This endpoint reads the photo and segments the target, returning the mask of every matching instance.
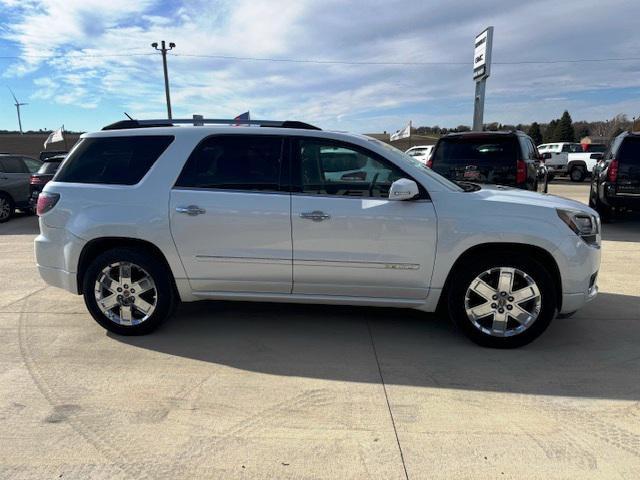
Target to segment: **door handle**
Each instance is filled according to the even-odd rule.
[[[325,213],[321,211],[317,211],[309,212],[301,212],[299,216],[304,219],[309,219],[315,222],[318,222],[330,219],[330,215]]]
[[[189,215],[191,216],[195,216],[206,213],[206,210],[199,207],[195,205],[190,205],[186,207],[177,207],[175,208],[176,212]]]

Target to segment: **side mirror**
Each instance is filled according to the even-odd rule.
[[[389,192],[389,200],[409,200],[419,195],[419,190],[418,186],[415,181],[405,178],[401,178],[392,183]]]
[[[546,152],[542,154],[542,158],[545,159],[549,159],[553,156],[552,155],[550,152]]]
[[[592,153],[590,156],[591,159],[600,160],[603,158],[603,153]]]

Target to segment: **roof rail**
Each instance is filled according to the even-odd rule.
[[[272,127],[297,129],[322,130],[318,127],[299,121],[250,120],[224,119],[206,119],[195,116],[191,119],[160,119],[138,120],[122,120],[106,126],[101,129],[104,130],[129,129],[139,128],[176,126],[178,124],[185,124],[197,126],[201,126],[205,124],[226,125],[237,125],[239,126],[252,125],[263,127]]]

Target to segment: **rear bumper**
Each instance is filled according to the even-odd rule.
[[[640,209],[640,194],[624,193],[618,193],[615,185],[607,182],[604,182],[599,185],[598,194],[602,202],[612,207],[625,207],[633,209]]]
[[[44,281],[50,285],[78,294],[77,277],[76,273],[80,254],[86,242],[63,228],[54,228],[46,226],[41,216],[40,221],[40,234],[34,242],[36,261],[39,272]]]
[[[62,269],[37,265],[41,278],[48,284],[55,287],[61,288],[75,294],[78,294],[77,281],[76,273],[69,272]]]

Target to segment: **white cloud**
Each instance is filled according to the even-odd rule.
[[[328,127],[365,131],[394,129],[411,117],[415,122],[445,125],[470,124],[473,94],[470,66],[359,66],[240,61],[186,56],[191,55],[327,59],[390,62],[405,61],[455,62],[471,60],[473,36],[489,24],[495,26],[494,61],[507,61],[635,56],[640,46],[635,20],[640,12],[640,5],[623,1],[539,2],[486,1],[480,10],[474,1],[409,2],[405,0],[357,2],[336,1],[198,0],[167,7],[166,2],[117,0],[16,1],[0,0],[11,16],[0,35],[18,47],[23,58],[4,74],[33,79],[35,90],[31,98],[97,109],[107,106],[138,114],[164,114],[164,97],[160,56],[107,56],[116,54],[153,53],[149,43],[163,39],[178,44],[169,58],[173,105],[176,116],[200,113],[213,116],[234,115],[249,108],[255,116],[303,119]],[[638,103],[606,98],[612,89],[640,89],[639,62],[494,66],[487,93],[487,115],[503,122],[546,121],[570,107],[574,118],[599,118],[611,110],[607,105],[627,111]],[[89,56],[42,59],[35,55],[55,55],[78,50]],[[602,91],[602,99],[586,96],[586,92]]]

